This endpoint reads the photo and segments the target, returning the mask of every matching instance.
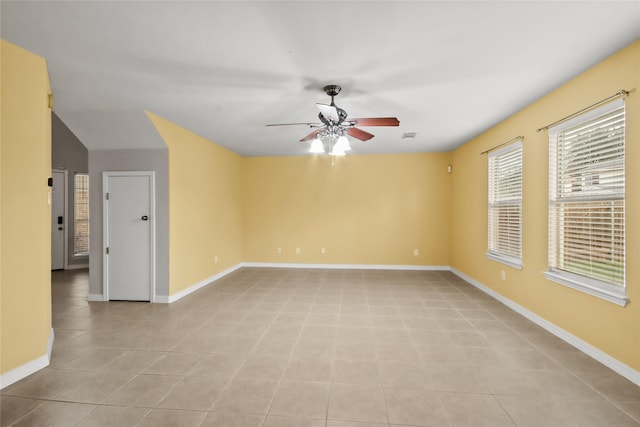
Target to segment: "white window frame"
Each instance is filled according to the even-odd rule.
[[[488,251],[486,255],[490,259],[517,269],[522,269],[522,171],[523,149],[522,139],[518,140],[512,143],[488,153]],[[501,197],[498,190],[504,187],[505,182],[501,182],[501,175],[507,172],[506,168],[519,170],[519,177],[506,184],[510,193],[508,197]],[[517,221],[506,224],[502,221],[499,212],[504,207],[511,208],[517,208]],[[497,236],[500,230],[509,229],[507,238],[511,247],[514,242],[516,247],[505,248],[500,245]],[[515,236],[516,242],[512,241]]]
[[[87,199],[89,196],[89,175],[86,173],[76,173],[74,177],[74,183],[73,192],[74,202],[73,206],[74,210],[73,233],[73,257],[87,257],[89,254],[89,246],[86,252],[76,252],[76,235],[78,222],[77,211],[77,184],[76,177],[81,176],[86,176],[87,182]],[[89,214],[88,210],[89,204],[87,201],[87,238],[90,239],[89,220]]]
[[[586,123],[619,109],[625,113],[624,99],[620,99],[593,110],[548,129],[549,139],[549,238],[548,244],[549,250],[548,271],[544,272],[545,277],[550,280],[624,307],[628,302],[624,272],[627,266],[623,267],[622,284],[616,284],[596,277],[569,271],[562,268],[559,253],[561,247],[566,247],[566,243],[561,242],[564,228],[560,225],[562,216],[560,212],[563,206],[570,206],[570,203],[579,203],[583,205],[605,201],[617,202],[622,201],[622,214],[624,219],[625,192],[624,188],[625,162],[623,156],[622,165],[622,183],[616,191],[605,191],[594,196],[580,198],[578,194],[572,196],[570,191],[565,191],[563,197],[558,189],[558,182],[563,180],[558,175],[558,143],[559,135],[568,130],[574,129],[582,123]],[[622,256],[625,263],[624,250],[626,236],[622,236]],[[626,146],[626,119],[623,141]],[[584,250],[589,249],[585,245]]]

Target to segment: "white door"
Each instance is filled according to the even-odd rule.
[[[104,264],[105,296],[110,300],[151,301],[154,290],[153,276],[154,260],[154,172],[103,172],[104,208],[104,243],[105,247]]]
[[[51,270],[60,270],[65,268],[65,253],[66,231],[66,171],[52,171],[52,178],[53,184],[52,188],[51,231]]]

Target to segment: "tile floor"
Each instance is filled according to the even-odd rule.
[[[87,303],[88,276],[86,271],[53,272],[53,322],[56,334],[51,366],[1,391],[1,426],[223,426],[254,427],[513,426],[525,427],[580,426],[640,426],[640,388],[553,336],[448,272],[431,272],[244,268],[171,305],[125,302]]]

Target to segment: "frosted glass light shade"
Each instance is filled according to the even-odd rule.
[[[310,153],[320,154],[325,153],[325,150],[323,144],[321,140],[316,138],[312,141],[310,149]]]

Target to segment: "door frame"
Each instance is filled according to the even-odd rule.
[[[156,210],[155,203],[155,171],[103,171],[102,176],[102,194],[103,216],[103,242],[102,246],[103,272],[103,301],[109,301],[109,258],[105,250],[109,245],[109,205],[106,201],[108,190],[108,182],[110,177],[127,176],[144,176],[149,177],[150,188],[149,189],[149,200],[150,204],[149,221],[150,232],[149,241],[150,269],[149,273],[150,281],[150,302],[155,303],[157,299],[155,290],[156,288],[156,279],[155,240],[155,214]]]
[[[64,197],[63,210],[63,270],[68,270],[68,242],[69,238],[68,221],[68,206],[69,202],[68,193],[68,171],[65,169],[52,169],[52,179],[54,173],[63,173],[63,191],[62,193]],[[51,202],[51,208],[53,208],[53,193],[52,189]],[[51,220],[53,224],[53,209],[51,211]]]

